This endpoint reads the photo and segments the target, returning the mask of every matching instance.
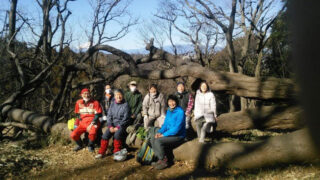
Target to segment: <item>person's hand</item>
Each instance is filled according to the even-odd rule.
[[[107,116],[103,116],[102,119],[103,121],[107,121]]]
[[[135,117],[135,114],[132,114],[131,117],[133,119],[135,119],[136,115]]]
[[[119,130],[118,127],[115,127],[114,129],[114,133],[115,132]]]
[[[111,133],[112,133],[116,132],[114,131],[114,127],[110,127],[109,129]]]
[[[190,116],[191,114],[186,112],[185,114],[186,116]]]
[[[218,117],[215,117],[215,120],[218,121],[219,120]]]
[[[95,128],[99,127],[97,126],[97,122],[91,122],[91,124],[89,125],[91,125]]]
[[[157,133],[155,136],[155,138],[159,138],[164,136],[160,133]]]

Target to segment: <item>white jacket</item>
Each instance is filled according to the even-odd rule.
[[[205,93],[203,93],[199,90],[198,89],[196,95],[195,99],[195,103],[194,112],[195,120],[200,119],[198,118],[204,117],[207,123],[208,122],[215,122],[215,118],[217,117],[216,108],[216,102],[214,94],[210,91],[208,91]]]

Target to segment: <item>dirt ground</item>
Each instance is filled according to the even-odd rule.
[[[135,156],[136,150],[129,151],[128,159],[123,162],[115,162],[110,155],[102,159],[96,160],[93,153],[89,153],[87,149],[83,149],[78,152],[72,152],[73,144],[54,144],[47,146],[30,149],[24,144],[20,142],[0,142],[0,179],[129,179],[206,179],[320,179],[320,164],[298,164],[246,171],[227,169],[216,169],[208,170],[196,168],[192,162],[179,161],[169,168],[162,170],[156,170],[149,166],[142,166],[135,161]]]

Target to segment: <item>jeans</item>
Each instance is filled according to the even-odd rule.
[[[124,138],[125,134],[125,128],[121,128],[114,133],[111,133],[109,127],[102,136],[102,139],[107,140],[109,140],[113,135],[114,137],[114,139],[118,140],[122,140]]]

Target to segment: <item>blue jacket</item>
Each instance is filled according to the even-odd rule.
[[[128,103],[123,101],[122,103],[117,104],[116,102],[112,102],[108,110],[107,117],[107,126],[118,127],[122,128],[126,127],[129,123],[130,119],[130,108],[128,104]]]
[[[173,111],[167,110],[166,117],[163,124],[161,128],[158,132],[162,134],[164,135],[162,136],[179,136],[184,138],[186,134],[185,125],[185,114],[183,110],[180,106],[177,106]]]

